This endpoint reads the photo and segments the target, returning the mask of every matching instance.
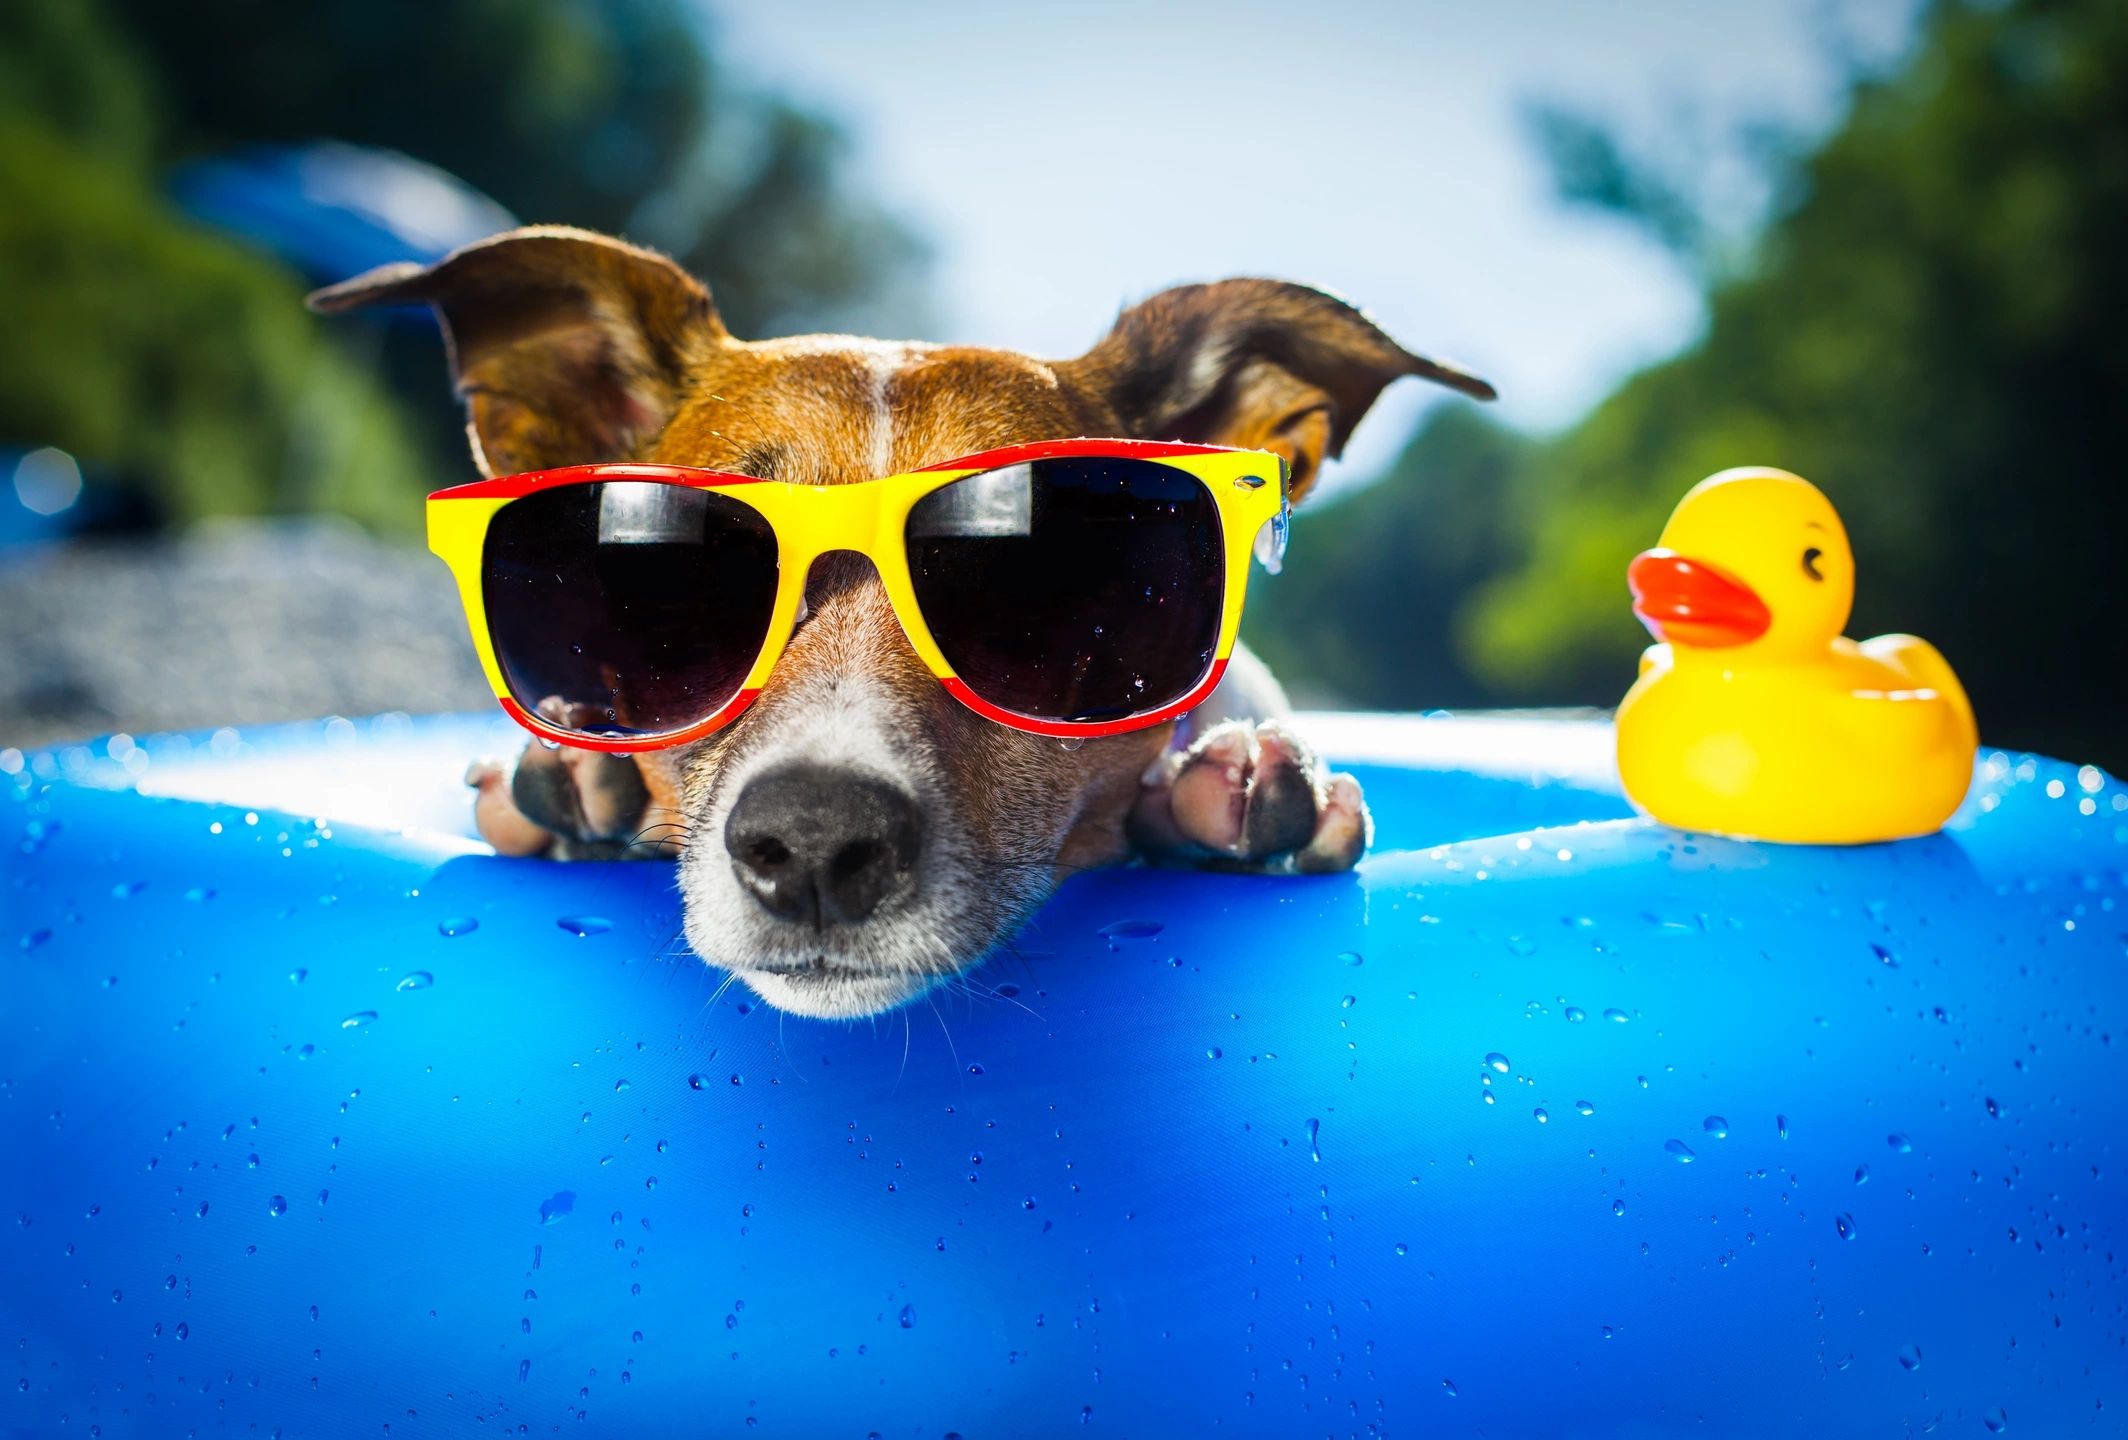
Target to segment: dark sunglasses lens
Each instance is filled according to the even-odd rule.
[[[1146,460],[1084,457],[1035,461],[968,477],[927,495],[912,509],[905,536],[916,596],[933,638],[959,677],[979,698],[1012,712],[1052,721],[1101,722],[1153,710],[1185,696],[1207,673],[1217,644],[1224,590],[1224,546],[1218,506],[1200,480],[1180,470]]]
[[[675,731],[710,717],[737,695],[768,630],[777,583],[777,549],[772,529],[754,510],[714,491],[653,482],[599,481],[535,492],[505,505],[490,522],[483,553],[483,593],[490,636],[513,697],[529,711],[556,697],[569,707],[563,727],[587,734],[652,735]]]

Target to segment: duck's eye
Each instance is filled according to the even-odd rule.
[[[1823,554],[1822,550],[1816,547],[1809,547],[1802,554],[1802,569],[1814,581],[1822,581],[1824,577],[1819,567],[1818,563]]]

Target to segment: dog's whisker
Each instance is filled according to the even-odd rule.
[[[939,1021],[943,1035],[946,1041],[956,1072],[960,1072],[963,1068],[958,1056],[957,1048],[943,1014],[939,1011],[931,992],[927,991],[925,997],[927,1003],[932,1010],[935,1018]]]
[[[734,970],[727,970],[717,987],[703,1007],[705,1011],[715,1006],[722,996],[738,979],[738,972]]]
[[[1003,994],[994,987],[980,986],[971,976],[962,975],[948,981],[948,986],[965,997],[973,1004],[980,1001],[1002,1002],[1011,1005],[1038,1019],[1042,1018],[1033,1008],[1016,997]]]

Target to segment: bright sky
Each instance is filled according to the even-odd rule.
[[[1896,51],[1910,30],[1913,0],[1511,0],[1474,4],[1435,0],[1243,0],[1025,5],[967,0],[884,6],[873,0],[707,0],[733,75],[792,95],[845,121],[857,142],[865,182],[935,241],[939,338],[1004,345],[1054,357],[1080,353],[1123,304],[1175,282],[1253,273],[1315,282],[1361,304],[1408,348],[1465,361],[1500,386],[1504,418],[1537,428],[1566,424],[1631,371],[1688,341],[1701,319],[1694,286],[1666,257],[1615,223],[1560,209],[1520,115],[1529,99],[1555,99],[1645,127],[1686,123],[1718,142],[1733,123],[1766,118],[1816,131],[1836,120],[1842,100],[1840,48],[1876,59]],[[1345,482],[1374,473],[1399,450],[1432,392],[1411,381],[1391,388],[1348,450]]]

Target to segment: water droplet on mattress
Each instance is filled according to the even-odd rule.
[[[471,916],[453,916],[439,921],[437,927],[438,933],[447,938],[453,938],[474,932],[479,928],[478,918]]]
[[[376,1020],[379,1015],[374,1011],[358,1011],[344,1018],[340,1023],[340,1028],[348,1030],[359,1028]]]
[[[432,972],[422,971],[413,971],[404,976],[397,982],[395,989],[402,992],[426,989],[433,986],[434,978]]]
[[[1680,1139],[1671,1139],[1665,1142],[1664,1150],[1680,1164],[1691,1164],[1696,1158],[1695,1152]]]
[[[560,917],[556,923],[562,929],[581,938],[593,936],[608,932],[612,929],[612,922],[606,918],[588,915]]]

